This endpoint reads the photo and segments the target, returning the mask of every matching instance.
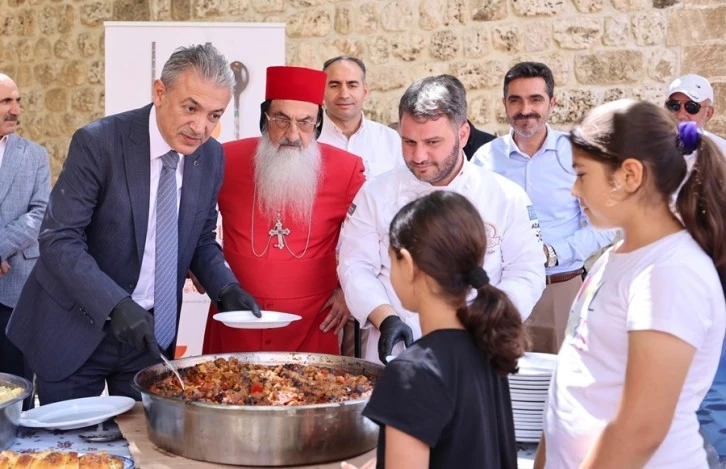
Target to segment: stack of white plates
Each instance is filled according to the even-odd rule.
[[[556,363],[556,355],[540,353],[527,353],[519,361],[519,374],[509,376],[510,393],[512,403],[516,440],[520,442],[538,442],[543,428],[543,412],[550,382]]]

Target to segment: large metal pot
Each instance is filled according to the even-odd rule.
[[[342,460],[366,452],[376,446],[379,426],[361,415],[367,399],[362,399],[338,403],[286,407],[282,406],[238,406],[192,402],[162,397],[149,392],[150,386],[170,373],[162,363],[140,371],[134,378],[134,386],[141,392],[150,440],[161,449],[192,459],[227,464],[259,466],[301,465]],[[276,352],[259,352],[199,356],[172,361],[177,367],[184,368],[220,357],[225,358],[235,357],[242,362],[269,365],[292,363],[326,366],[346,371],[378,377],[383,369],[382,365],[347,357],[319,354]]]
[[[29,396],[32,392],[32,386],[31,382],[21,377],[5,373],[0,373],[0,386],[19,387],[24,391],[17,397],[6,402],[0,403],[0,450],[8,449],[16,439],[20,416],[22,410],[23,400]]]

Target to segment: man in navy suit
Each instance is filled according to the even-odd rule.
[[[17,85],[9,76],[0,73],[0,372],[32,377],[32,372],[25,369],[22,354],[5,335],[5,328],[22,289],[38,257],[38,234],[50,192],[50,172],[47,151],[39,145],[21,137],[15,133],[21,113],[21,98]]]
[[[164,66],[160,79],[153,84],[153,105],[106,117],[79,129],[73,136],[64,167],[52,192],[40,233],[40,257],[22,292],[7,329],[8,337],[20,348],[35,371],[41,404],[101,394],[106,383],[110,394],[140,397],[130,384],[135,373],[159,360],[160,351],[171,358],[175,345],[183,285],[190,270],[222,311],[251,310],[259,316],[259,306],[242,288],[226,264],[216,238],[217,213],[216,204],[223,173],[222,146],[210,136],[230,100],[234,79],[226,59],[210,44],[177,49]],[[160,299],[165,286],[175,287],[174,314],[168,316],[168,298]],[[169,243],[177,244],[174,269],[159,263],[161,257],[170,258]],[[167,219],[174,212],[177,230],[160,228],[159,219]],[[176,204],[156,205],[157,200],[173,201],[175,191]],[[169,271],[165,278],[154,275]]]

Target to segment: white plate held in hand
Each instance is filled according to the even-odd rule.
[[[221,322],[227,326],[232,328],[249,329],[259,329],[278,328],[287,326],[293,321],[300,320],[302,316],[288,313],[262,310],[260,318],[255,317],[251,311],[234,311],[218,313],[213,316],[213,319]]]
[[[21,413],[19,424],[24,427],[69,430],[95,425],[130,410],[135,405],[135,399],[123,396],[97,396],[63,401],[41,406]]]

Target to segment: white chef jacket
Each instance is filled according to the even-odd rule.
[[[361,124],[357,131],[348,138],[334,123],[325,112],[321,134],[316,141],[328,144],[349,152],[358,156],[363,160],[366,179],[369,179],[389,171],[395,167],[404,166],[404,161],[402,153],[402,144],[400,136],[396,131],[382,124],[362,118]]]
[[[447,187],[436,187],[419,180],[404,165],[365,183],[357,194],[342,228],[338,275],[350,311],[363,327],[370,329],[364,358],[378,363],[377,345],[380,333],[367,320],[370,313],[379,305],[390,304],[402,320],[411,327],[415,340],[422,336],[417,314],[403,308],[390,282],[389,225],[398,210],[409,202],[436,190],[449,190],[465,196],[476,206],[485,222],[488,236],[484,267],[492,284],[507,293],[524,319],[528,317],[545,288],[545,260],[538,221],[533,205],[524,190],[515,183],[475,163],[465,161],[462,170]]]

